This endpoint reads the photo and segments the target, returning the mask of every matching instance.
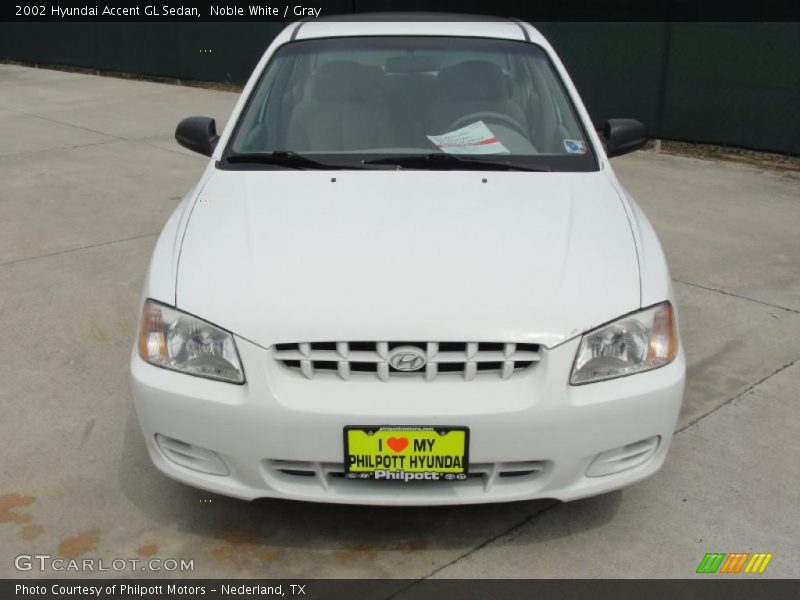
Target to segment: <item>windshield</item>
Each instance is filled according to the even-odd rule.
[[[250,168],[322,168],[326,165],[356,168],[469,168],[490,163],[519,169],[565,171],[589,171],[597,169],[594,153],[571,103],[544,50],[530,43],[478,38],[408,37],[356,37],[295,41],[280,47],[260,77],[236,126],[224,156],[224,164]]]

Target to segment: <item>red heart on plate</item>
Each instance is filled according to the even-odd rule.
[[[400,452],[404,450],[408,446],[409,440],[406,438],[399,438],[391,437],[386,440],[387,445],[396,452]]]

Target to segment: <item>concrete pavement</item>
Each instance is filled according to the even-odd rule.
[[[800,403],[800,177],[738,165],[642,152],[614,160],[619,175],[653,221],[669,257],[679,302],[690,377],[675,443],[664,469],[651,479],[621,492],[568,504],[543,501],[491,506],[423,509],[331,506],[266,500],[250,503],[209,495],[163,478],[149,462],[133,411],[126,373],[142,280],[158,232],[180,198],[199,176],[205,160],[179,148],[172,138],[177,121],[188,114],[206,114],[224,122],[237,96],[231,93],[4,65],[0,65],[0,336],[0,434],[5,442],[0,472],[0,577],[19,576],[12,563],[16,555],[38,553],[66,557],[194,559],[194,576],[335,577],[691,577],[705,552],[761,551],[775,554],[764,577],[800,577]],[[161,574],[122,571],[120,576]]]

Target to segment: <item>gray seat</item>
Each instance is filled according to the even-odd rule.
[[[527,129],[528,123],[524,112],[517,102],[512,99],[510,82],[499,66],[488,61],[470,60],[442,69],[436,79],[436,88],[429,116],[429,126],[433,133],[441,134],[458,119],[471,113],[486,111],[499,113],[513,118]]]
[[[425,135],[439,133],[430,130],[425,118],[430,108],[434,89],[435,79],[433,75],[425,73],[405,73],[387,74],[386,79],[387,94],[389,105],[395,118],[393,123],[394,129],[393,134],[399,146],[411,148],[426,148],[430,145]]]
[[[312,77],[308,97],[297,105],[290,119],[287,136],[288,148],[299,152],[306,151],[354,151],[382,147],[389,143],[390,115],[381,94],[383,74],[379,68],[346,61],[332,61],[321,66]]]

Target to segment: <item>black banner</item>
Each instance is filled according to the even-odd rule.
[[[534,2],[519,0],[463,0],[456,2],[441,0],[260,0],[159,0],[155,2],[136,2],[129,0],[116,3],[106,3],[95,0],[51,0],[39,1],[18,0],[0,5],[0,21],[19,22],[210,22],[229,21],[272,22],[368,13],[372,20],[397,19],[390,13],[399,11],[425,13],[436,12],[507,16],[516,16],[524,12],[528,19],[544,21],[605,21],[671,22],[800,21],[800,3],[795,0],[579,0],[541,0]],[[430,15],[420,14],[417,19],[430,19]]]
[[[522,600],[530,598],[574,600],[612,598],[618,600],[768,600],[800,596],[800,580],[761,580],[746,576],[729,575],[724,578],[681,580],[279,580],[116,580],[112,579],[30,580],[3,580],[0,584],[0,596],[3,600],[27,598],[34,600],[74,600],[92,598],[100,600],[183,600],[190,597],[217,600],[235,598],[287,598],[307,600],[379,600],[443,600],[453,598],[460,600]]]

